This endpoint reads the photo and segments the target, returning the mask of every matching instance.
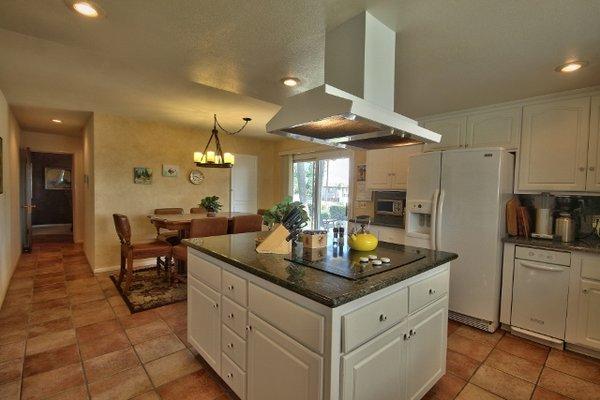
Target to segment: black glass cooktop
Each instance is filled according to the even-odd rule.
[[[342,246],[329,244],[326,248],[316,249],[303,249],[302,245],[295,246],[292,255],[286,258],[288,261],[317,269],[349,279],[353,280],[357,280],[403,266],[425,258],[419,249],[413,248],[406,248],[402,245],[380,242],[378,246],[375,250],[368,252],[361,252],[350,249],[347,245]],[[360,257],[369,257],[369,255],[377,256],[377,259],[384,258],[389,258],[390,262],[379,265],[375,265],[371,260],[365,264],[360,262]]]

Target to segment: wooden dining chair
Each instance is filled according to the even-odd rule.
[[[228,218],[224,217],[218,217],[214,218],[192,219],[190,229],[190,238],[196,238],[222,235],[226,235],[228,230]],[[173,256],[176,261],[180,262],[187,263],[187,246],[180,244],[173,247]]]
[[[233,234],[251,232],[256,232],[262,230],[263,217],[257,214],[252,214],[250,215],[244,215],[236,216],[231,219],[229,233]]]
[[[202,207],[193,207],[195,208],[191,208],[190,211],[191,214],[201,214],[206,213],[206,210]]]
[[[114,225],[121,244],[120,255],[120,271],[118,281],[119,288],[125,276],[125,284],[123,291],[126,295],[129,291],[133,277],[133,262],[135,259],[158,258],[165,257],[166,268],[170,269],[172,265],[172,246],[168,243],[158,239],[148,243],[131,244],[131,228],[129,220],[127,216],[120,214],[113,214]]]

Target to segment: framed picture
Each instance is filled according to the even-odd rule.
[[[70,169],[51,167],[45,167],[45,190],[71,190],[71,171]]]
[[[177,177],[179,172],[179,166],[175,165],[169,165],[163,164],[162,169],[162,175],[165,177]]]
[[[143,167],[134,167],[134,183],[137,184],[143,184],[148,185],[152,183],[153,172],[151,168]]]
[[[0,138],[0,194],[4,193],[3,192],[3,140],[1,136]]]
[[[361,165],[357,165],[357,181],[360,182],[366,181],[366,165],[364,164],[359,164]]]

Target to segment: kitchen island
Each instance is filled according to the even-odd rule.
[[[258,400],[283,399],[323,400],[343,399],[352,400],[420,399],[445,372],[449,263],[458,255],[405,246],[383,243],[374,251],[367,253],[352,252],[348,247],[329,247],[326,253],[296,247],[292,255],[259,254],[255,250],[257,238],[264,232],[183,240],[188,247],[188,341],[241,399]],[[371,255],[392,259],[387,268],[359,263],[358,257]],[[343,265],[359,272],[357,280],[339,276]],[[310,266],[289,261],[308,257],[325,258]],[[372,268],[383,268],[384,272],[369,275]],[[407,261],[411,262],[396,268],[389,267]],[[321,270],[331,268],[336,274]]]

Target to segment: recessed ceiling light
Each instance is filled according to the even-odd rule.
[[[301,81],[297,78],[291,77],[286,77],[281,80],[281,82],[285,85],[289,87],[293,87],[298,85],[300,82]]]
[[[62,124],[62,120],[58,119],[53,119],[51,120],[53,123]]]
[[[573,61],[561,65],[555,68],[556,73],[557,72],[562,72],[567,73],[576,71],[583,67],[584,67],[589,63],[586,61]]]
[[[96,4],[92,1],[88,0],[65,0],[68,7],[72,10],[83,16],[91,18],[96,18],[104,15],[103,10]]]

